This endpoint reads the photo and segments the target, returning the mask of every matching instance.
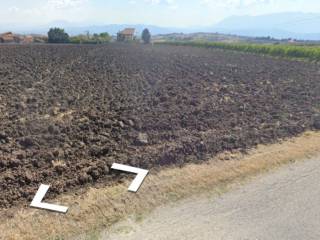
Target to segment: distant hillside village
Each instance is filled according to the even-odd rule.
[[[43,43],[75,43],[79,44],[84,43],[94,43],[92,44],[103,43],[112,41],[125,42],[134,41],[138,41],[143,40],[143,37],[137,37],[137,31],[133,28],[126,28],[118,32],[116,36],[111,36],[107,33],[93,34],[88,33],[81,34],[74,36],[70,36],[63,29],[57,28],[53,28],[49,30],[48,35],[42,35],[32,34],[28,35],[16,34],[11,32],[7,32],[0,34],[0,43],[7,44],[20,44]],[[149,34],[149,30],[145,29]]]
[[[23,44],[38,43],[43,43],[47,42],[47,37],[42,35],[37,35],[33,34],[31,35],[27,35],[15,34],[11,32],[8,32],[0,34],[0,43],[19,43]]]
[[[95,44],[113,42],[143,42],[147,43],[151,42],[151,34],[148,29],[144,29],[140,37],[135,28],[126,28],[118,32],[116,36],[112,36],[107,33],[91,34],[88,32],[74,36],[70,36],[63,29],[57,28],[51,28],[48,33],[48,35],[30,34],[30,35],[15,34],[11,32],[8,32],[0,34],[0,43],[7,44],[20,44],[43,43],[63,43],[86,44]],[[291,39],[277,39],[270,37],[249,37],[229,34],[211,33],[200,33],[194,33],[186,34],[182,33],[160,34],[152,37],[152,42],[175,41],[199,41],[216,42],[235,43],[240,42],[260,44],[319,44],[319,41],[307,41]]]

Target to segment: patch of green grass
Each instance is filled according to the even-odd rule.
[[[135,215],[135,221],[138,222],[138,223],[143,221],[144,217],[144,215],[140,213],[140,214]]]
[[[100,233],[98,232],[92,232],[88,234],[87,235],[85,238],[85,240],[99,240],[100,238]]]
[[[262,44],[236,43],[209,42],[196,41],[169,41],[163,42],[157,44],[173,45],[180,46],[189,46],[209,48],[214,48],[231,50],[252,53],[269,55],[279,57],[293,58],[300,59],[304,59],[314,61],[320,61],[320,46],[315,46],[301,45],[279,44],[280,45]]]
[[[57,236],[57,237],[50,238],[47,240],[65,240],[65,238],[61,236]]]
[[[92,231],[82,234],[78,237],[76,238],[60,236],[56,236],[52,238],[47,239],[50,240],[65,240],[69,239],[76,240],[76,239],[83,240],[100,240],[101,235],[100,234],[101,231],[97,230],[92,230]]]

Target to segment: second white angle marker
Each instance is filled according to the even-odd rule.
[[[131,184],[128,189],[128,191],[135,192],[137,192],[143,182],[149,171],[147,170],[142,169],[129,166],[120,164],[114,163],[111,168],[117,170],[133,173],[137,174],[136,178],[135,178]]]

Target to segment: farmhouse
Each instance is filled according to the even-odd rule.
[[[134,40],[135,29],[133,28],[127,28],[123,30],[119,32],[118,31],[117,37],[117,41],[123,42],[124,41],[130,41]]]
[[[36,42],[41,43],[45,43],[46,41],[46,36],[38,35],[25,35],[15,34],[11,32],[5,32],[7,33],[0,34],[0,43],[13,43],[30,44]]]
[[[25,36],[22,40],[21,43],[25,44],[29,44],[34,42],[34,40],[33,36],[29,35]]]
[[[0,35],[0,43],[13,43],[17,41],[18,40],[14,35],[12,32],[7,32]]]

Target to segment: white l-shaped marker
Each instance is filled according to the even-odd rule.
[[[143,169],[132,167],[125,165],[114,163],[111,168],[117,170],[133,173],[137,174],[136,178],[133,181],[129,187],[128,190],[132,192],[137,192],[143,182],[149,171]]]
[[[31,204],[29,205],[32,207],[42,209],[49,210],[62,213],[66,213],[68,211],[68,207],[61,206],[52,204],[44,203],[42,201],[47,192],[50,187],[49,185],[45,185],[41,184]]]

